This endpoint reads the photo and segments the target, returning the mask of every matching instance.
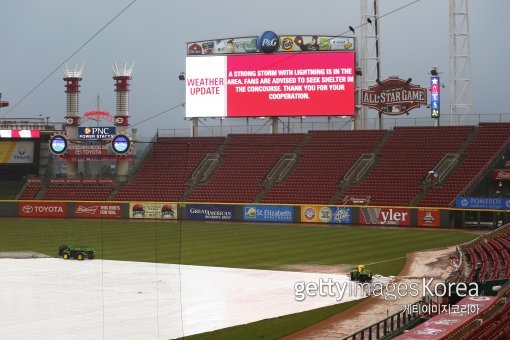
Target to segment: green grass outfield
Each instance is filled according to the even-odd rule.
[[[61,243],[95,246],[97,258],[121,260],[259,269],[284,270],[294,265],[333,265],[348,264],[354,266],[361,263],[373,265],[366,266],[375,273],[385,275],[397,275],[405,265],[405,253],[461,243],[474,239],[476,235],[453,230],[427,230],[415,228],[353,227],[332,227],[313,225],[263,224],[245,223],[214,223],[124,220],[32,219],[0,218],[0,251],[33,251],[55,256]],[[249,334],[253,338],[282,336],[309,325],[301,320],[317,322],[336,313],[346,307],[341,305],[322,308],[317,310],[259,322],[244,326],[208,333],[207,337],[232,338],[239,334]]]
[[[60,243],[96,246],[97,258],[120,260],[244,268],[278,270],[301,264],[328,265],[370,263],[392,260],[369,266],[374,272],[384,275],[396,275],[404,266],[406,253],[414,251],[461,243],[473,239],[475,235],[453,230],[424,230],[412,228],[352,227],[335,227],[269,224],[180,222],[127,220],[25,219],[3,218],[0,222],[0,251],[33,251],[55,256]]]

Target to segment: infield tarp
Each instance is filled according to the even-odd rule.
[[[364,295],[345,294],[339,301],[337,296],[310,295],[302,301],[295,301],[297,282],[316,282],[329,279],[340,284],[348,284],[349,280],[346,274],[326,274],[194,266],[170,264],[104,260],[80,261],[49,258],[45,259],[0,259],[0,325],[0,339],[19,340],[31,339],[48,340],[73,338],[80,339],[120,339],[124,340],[155,339],[171,339],[272,318],[363,298]]]

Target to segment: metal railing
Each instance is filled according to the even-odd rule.
[[[390,338],[394,335],[406,329],[411,326],[413,326],[420,322],[421,316],[420,312],[413,312],[422,310],[421,305],[426,303],[420,300],[412,304],[411,303],[409,310],[404,309],[398,312],[351,335],[343,339],[346,340],[354,340],[363,339],[370,340]],[[412,307],[418,304],[418,308],[414,308]]]
[[[225,120],[210,118],[202,118],[198,127],[196,128],[197,136],[225,136],[229,134],[240,134],[271,133],[272,129],[269,119],[259,118],[250,118],[246,124],[236,124],[240,119]],[[277,131],[273,131],[279,133],[305,133],[311,130],[350,130],[354,129],[354,122],[353,117],[336,116],[331,118],[319,117],[290,117],[280,118]],[[439,125],[445,126],[460,125],[476,125],[482,122],[510,122],[510,113],[497,113],[495,114],[471,114],[460,117],[455,121],[450,121],[450,115],[444,115],[439,121]],[[418,117],[400,116],[384,116],[381,125],[383,129],[389,130],[395,127],[430,126],[436,126],[436,120],[429,117],[422,116]],[[190,128],[177,128],[175,129],[158,129],[158,135],[168,137],[176,137],[191,136]],[[368,118],[362,123],[358,124],[363,130],[376,130],[380,128],[379,119],[375,117],[373,118]]]

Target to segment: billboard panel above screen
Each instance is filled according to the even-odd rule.
[[[351,116],[355,114],[355,61],[354,52],[320,52],[312,53],[260,54],[186,57],[186,117],[268,117],[291,116]]]

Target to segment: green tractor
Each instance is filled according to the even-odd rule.
[[[355,269],[350,273],[350,277],[351,281],[368,282],[372,281],[372,272],[369,270],[365,269],[365,265],[358,265],[357,269]]]
[[[62,258],[66,260],[70,258],[74,258],[80,261],[86,259],[84,258],[91,259],[95,259],[95,248],[87,246],[74,246],[65,244],[61,244],[59,248],[58,253]]]

